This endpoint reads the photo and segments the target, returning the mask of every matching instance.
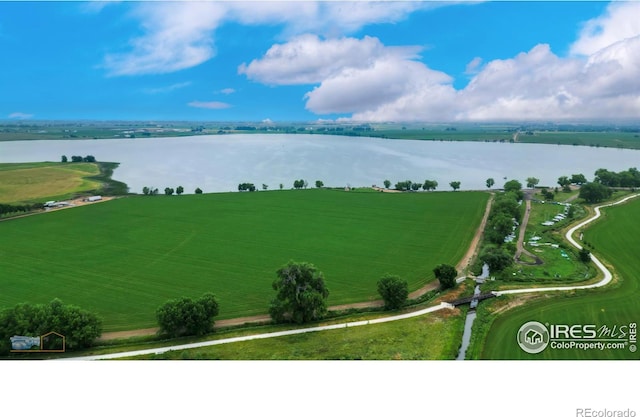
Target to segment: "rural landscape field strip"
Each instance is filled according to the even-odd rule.
[[[99,184],[84,177],[97,175],[99,171],[96,165],[89,163],[62,164],[58,163],[12,163],[8,164],[0,164],[0,203],[13,203],[43,201],[33,196],[44,196],[50,198],[61,196],[76,192],[86,191],[99,188]]]
[[[552,298],[532,302],[523,307],[516,308],[496,318],[489,331],[480,357],[484,359],[639,359],[640,354],[625,349],[601,351],[595,350],[554,350],[548,349],[536,355],[527,354],[520,349],[515,341],[515,336],[519,327],[526,322],[534,320],[543,323],[557,323],[606,325],[611,328],[637,321],[640,316],[640,305],[637,299],[637,295],[640,288],[640,263],[637,256],[637,249],[640,245],[640,226],[637,221],[640,211],[640,200],[628,200],[635,195],[623,200],[628,204],[607,208],[606,218],[584,229],[584,241],[588,241],[608,263],[614,266],[618,280],[608,287],[586,289],[578,295],[571,292],[556,294]],[[612,206],[612,203],[600,207]]]
[[[452,307],[445,303],[441,304],[416,311],[408,313],[376,319],[320,326],[266,333],[261,333],[252,335],[178,345],[165,347],[91,356],[81,356],[62,359],[60,360],[100,360],[115,359],[155,354],[156,355],[174,351],[207,347],[225,344],[272,338],[340,329],[345,329],[363,326],[386,323],[413,318],[445,309],[451,309]]]
[[[312,262],[324,273],[330,293],[329,305],[338,305],[377,299],[376,282],[386,273],[394,273],[407,280],[412,291],[435,279],[431,270],[439,263],[455,264],[463,255],[479,224],[489,195],[485,193],[354,193],[332,190],[303,190],[124,198],[89,207],[82,207],[4,222],[0,226],[0,268],[3,272],[0,288],[0,308],[10,307],[20,302],[46,303],[54,297],[97,313],[104,319],[104,332],[155,327],[155,309],[169,299],[185,296],[197,297],[206,292],[215,292],[221,307],[219,319],[265,314],[274,293],[271,287],[277,269],[290,260]]]

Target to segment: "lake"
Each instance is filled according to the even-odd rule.
[[[591,181],[598,167],[618,171],[640,166],[640,151],[635,150],[534,144],[472,142],[447,142],[313,135],[239,134],[168,138],[20,141],[0,142],[0,162],[60,161],[61,155],[94,155],[98,161],[120,162],[113,178],[129,185],[131,192],[141,193],[143,186],[158,188],[162,194],[165,187],[183,186],[186,193],[193,193],[198,186],[205,192],[219,192],[236,191],[239,183],[252,182],[260,189],[264,183],[271,189],[278,189],[281,183],[285,189],[292,188],[295,179],[305,179],[312,188],[318,179],[331,187],[383,185],[385,179],[395,182],[406,180],[423,183],[426,178],[438,181],[438,190],[450,190],[449,181],[461,181],[461,190],[486,189],[485,180],[490,177],[495,179],[496,187],[501,187],[506,179],[517,179],[525,185],[527,176],[541,179],[539,185],[556,186],[559,176],[582,173]]]

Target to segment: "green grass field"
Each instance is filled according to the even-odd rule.
[[[42,202],[48,199],[60,199],[65,198],[75,193],[96,189],[100,187],[100,183],[87,179],[86,177],[98,175],[100,171],[95,163],[69,163],[65,164],[52,162],[42,163],[0,163],[0,203],[21,203]]]
[[[640,259],[637,254],[637,249],[640,245],[640,225],[637,220],[640,215],[640,200],[637,199],[621,206],[605,209],[606,217],[584,231],[584,239],[593,244],[595,253],[606,263],[612,265],[620,280],[605,289],[595,289],[551,297],[542,301],[532,302],[507,312],[497,317],[488,332],[480,357],[484,359],[640,359],[640,353],[628,349],[600,351],[594,350],[559,350],[547,348],[541,353],[534,355],[522,352],[516,343],[516,333],[520,326],[526,322],[534,320],[542,323],[565,324],[594,324],[599,328],[604,324],[610,328],[623,326],[640,321],[640,304],[638,297],[640,274]]]
[[[378,360],[439,360],[454,359],[458,353],[465,317],[458,309],[450,311],[444,311],[394,322],[317,332],[259,340],[219,345],[209,347],[170,352],[159,355],[149,355],[147,359],[210,359],[233,360]],[[134,357],[134,359],[141,359],[146,357]]]
[[[0,309],[21,302],[47,302],[55,297],[95,312],[104,318],[104,331],[124,330],[156,326],[155,309],[166,300],[181,296],[198,296],[210,290],[218,296],[221,311],[218,319],[265,314],[274,295],[271,285],[277,269],[290,260],[312,262],[324,273],[330,293],[329,304],[336,305],[377,299],[376,282],[387,272],[399,275],[408,281],[410,290],[414,290],[433,280],[432,269],[439,263],[456,264],[466,250],[480,221],[489,195],[485,193],[462,192],[420,193],[354,193],[332,190],[300,190],[175,196],[131,197],[86,207],[80,207],[0,223]]]

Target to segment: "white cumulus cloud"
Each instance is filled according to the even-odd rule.
[[[110,76],[169,73],[193,67],[207,61],[215,55],[215,30],[225,22],[236,22],[249,25],[267,24],[272,25],[276,24],[283,25],[283,36],[290,37],[306,33],[319,33],[324,35],[339,36],[353,32],[368,24],[398,22],[416,10],[439,7],[447,3],[423,2],[374,2],[360,1],[350,2],[300,1],[258,1],[190,2],[143,2],[135,5],[132,17],[139,20],[143,34],[132,39],[126,51],[106,54],[102,65]],[[97,11],[100,7],[92,7]]]
[[[604,15],[597,17],[586,22],[581,30],[579,38],[571,45],[571,54],[588,56],[594,54],[603,49],[615,43],[629,39],[640,35],[640,2],[635,1],[621,2],[616,1],[609,4]]]
[[[126,52],[109,54],[105,57],[104,66],[110,76],[169,73],[196,66],[212,58],[215,54],[213,31],[218,25],[224,14],[224,9],[218,3],[202,2],[175,3],[170,2],[145,2],[136,9],[135,14],[142,22],[144,35],[130,40],[130,51]]]

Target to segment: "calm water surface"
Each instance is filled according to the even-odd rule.
[[[197,186],[205,192],[235,191],[240,182],[252,182],[260,189],[264,183],[271,189],[278,189],[281,182],[285,188],[291,188],[295,179],[306,179],[312,188],[317,180],[322,180],[326,186],[362,186],[381,185],[386,178],[393,183],[407,179],[416,182],[433,179],[439,182],[438,190],[450,190],[449,181],[461,181],[461,190],[486,189],[485,180],[491,176],[499,187],[508,179],[518,179],[524,184],[529,176],[540,178],[540,185],[556,186],[558,176],[582,173],[591,181],[596,169],[601,168],[617,171],[640,166],[640,151],[616,149],[549,145],[472,142],[443,142],[312,135],[254,135],[205,136],[172,138],[87,140],[56,140],[0,142],[0,162],[60,161],[61,155],[93,155],[100,161],[121,162],[113,177],[128,184],[131,192],[141,193],[143,186],[157,187],[161,192],[166,187],[184,186],[186,193],[193,193]]]

